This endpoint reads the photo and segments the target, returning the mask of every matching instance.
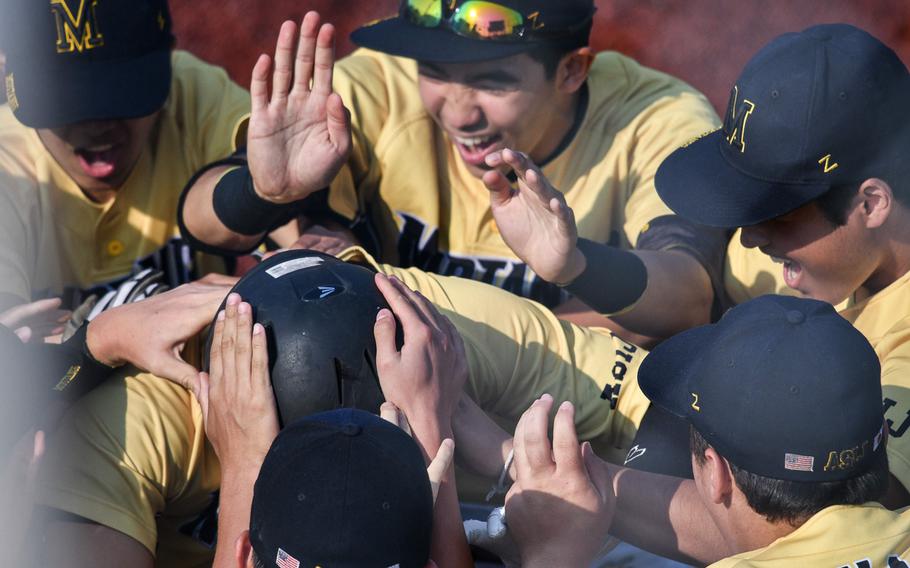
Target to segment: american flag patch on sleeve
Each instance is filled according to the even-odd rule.
[[[799,471],[806,471],[810,472],[813,471],[814,463],[814,457],[796,454],[786,453],[785,458],[784,468],[788,470]]]
[[[276,565],[280,568],[300,568],[300,562],[295,558],[287,553],[283,549],[279,548],[277,554],[276,561]]]

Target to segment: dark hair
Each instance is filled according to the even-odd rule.
[[[254,567],[255,568],[266,568],[265,564],[261,561],[254,551],[251,550],[251,557],[253,562],[252,563]]]
[[[524,53],[534,60],[543,65],[546,79],[552,80],[563,57],[576,50],[589,45],[590,32],[593,25],[593,19],[590,19],[580,28],[575,31],[569,36],[544,42]]]
[[[826,192],[818,197],[815,201],[826,219],[837,227],[845,224],[851,206],[860,186],[859,184],[843,184],[833,186]],[[895,173],[886,177],[890,179],[901,179],[901,184],[894,184],[881,177],[891,187],[893,195],[896,201],[905,206],[910,207],[910,185],[903,182],[903,175]]]
[[[546,78],[551,81],[554,78],[559,65],[563,57],[579,47],[574,47],[568,48],[564,45],[553,43],[544,43],[525,53],[530,57],[537,62],[543,65]]]
[[[831,187],[828,191],[818,197],[815,201],[825,218],[835,226],[841,226],[846,223],[847,217],[855,196],[856,196],[859,186],[854,184],[845,184]]]
[[[889,472],[886,452],[882,451],[879,458],[873,462],[868,470],[852,478],[840,481],[816,482],[801,482],[768,478],[748,472],[730,463],[736,485],[744,494],[751,509],[763,516],[769,523],[784,521],[794,527],[798,527],[824,508],[835,505],[858,505],[871,501],[877,501],[887,490],[889,482]],[[697,464],[702,465],[706,462],[705,452],[710,445],[694,427],[690,427],[690,449]]]

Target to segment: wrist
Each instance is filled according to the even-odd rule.
[[[98,362],[110,367],[117,367],[122,365],[126,362],[117,355],[118,351],[116,343],[119,334],[115,333],[104,333],[104,325],[109,319],[103,311],[92,321],[87,324],[86,335],[86,347],[88,354]]]
[[[212,196],[212,205],[216,216],[223,225],[232,231],[245,236],[253,236],[268,232],[290,221],[300,210],[300,203],[296,200],[277,201],[278,198],[263,195],[257,188],[249,169],[242,166],[225,172],[216,184]]]
[[[587,268],[587,260],[583,252],[578,248],[576,243],[576,247],[573,250],[566,265],[559,275],[554,279],[553,283],[561,287],[567,286],[574,282]]]

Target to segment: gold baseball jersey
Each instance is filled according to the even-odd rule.
[[[416,62],[362,49],[335,64],[334,86],[352,112],[354,148],[350,159],[330,187],[326,205],[336,214],[348,220],[364,243],[383,262],[484,281],[552,307],[566,299],[566,292],[537,278],[514,254],[501,238],[490,210],[488,189],[465,166],[452,143],[425,110],[419,95]],[[720,125],[717,116],[705,97],[678,79],[642,66],[617,52],[597,54],[587,82],[588,101],[584,117],[573,139],[557,156],[541,167],[545,176],[564,193],[575,214],[580,237],[630,249],[651,220],[671,213],[655,193],[653,177],[663,158],[688,140]]]
[[[710,568],[792,568],[815,567],[838,568],[910,568],[910,509],[889,511],[877,503],[868,503],[860,506],[839,505],[826,508],[815,515],[791,534],[778,539],[766,547],[727,558],[711,565]]]
[[[127,376],[136,369],[125,369],[78,401],[63,418],[60,428],[47,438],[46,454],[39,475],[37,499],[40,504],[71,513],[122,532],[144,545],[156,557],[156,567],[199,567],[211,565],[217,531],[217,493],[220,482],[220,467],[217,457],[205,438],[201,408],[190,392],[170,382],[146,373]]]
[[[179,194],[192,175],[205,164],[230,155],[241,132],[250,104],[248,94],[229,79],[224,71],[204,63],[186,52],[176,51],[172,55],[173,76],[171,90],[148,142],[131,174],[113,202],[102,204],[91,202],[46,150],[35,132],[19,123],[7,105],[0,105],[0,291],[27,300],[36,297],[63,294],[67,288],[86,290],[101,285],[113,285],[137,268],[153,267],[164,270],[168,284],[178,285],[224,264],[213,257],[197,256],[195,266],[188,247],[180,242],[176,216]]]
[[[906,488],[910,489],[910,435],[906,434],[910,426],[910,272],[877,293],[865,299],[851,298],[839,306],[839,313],[853,324],[870,342],[878,354],[882,367],[882,382],[885,416],[890,429],[887,447],[890,471]],[[773,263],[768,256],[755,249],[747,249],[740,244],[737,234],[729,245],[725,278],[726,290],[737,303],[765,293],[796,293],[784,285],[781,264]]]
[[[217,515],[217,491],[220,472],[214,453],[204,440],[201,411],[189,392],[148,374],[110,380],[74,404],[49,442],[38,490],[42,504],[69,512],[123,532],[156,554],[156,565],[170,567],[200,566],[211,562]],[[373,263],[422,293],[453,321],[464,339],[469,367],[468,393],[499,423],[513,428],[523,411],[539,396],[549,392],[557,401],[568,400],[575,402],[579,437],[590,440],[598,454],[621,464],[649,403],[638,387],[637,372],[646,352],[602,330],[584,328],[559,320],[545,307],[502,290],[470,280],[430,274],[414,269],[399,269]],[[360,248],[345,252],[345,258],[373,262]]]

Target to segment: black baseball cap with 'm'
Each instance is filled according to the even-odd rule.
[[[756,224],[779,216],[800,207],[838,185],[857,184],[872,177],[882,177],[903,160],[910,138],[910,116],[905,109],[910,97],[910,72],[891,49],[863,30],[843,23],[813,26],[801,32],[782,35],[760,50],[747,64],[731,92],[723,128],[706,135],[673,152],[660,166],[654,180],[658,194],[676,214],[704,225],[732,228]]]
[[[171,20],[166,0],[52,0],[48,1],[10,0],[0,23],[0,48],[7,56],[4,80],[7,100],[17,119],[31,128],[53,128],[84,121],[137,118],[151,114],[163,106],[169,92],[171,80],[170,52],[174,42],[171,30]]]
[[[357,45],[393,55],[429,62],[442,63],[467,62],[497,59],[530,51],[546,43],[555,44],[567,50],[587,45],[595,9],[594,0],[400,0],[398,15],[362,26],[351,34],[351,40]]]
[[[769,478],[805,482],[839,481],[857,476],[867,470],[886,451],[879,360],[867,339],[827,303],[808,299],[768,295],[743,303],[727,312],[718,323],[685,331],[661,343],[644,360],[638,374],[642,391],[655,404],[693,426],[711,446],[732,463],[748,472]],[[688,453],[687,446],[678,449]]]
[[[403,568],[423,568],[429,560],[433,511],[433,498],[423,456],[413,439],[396,426],[370,413],[354,409],[340,409],[314,415],[294,422],[280,432],[266,456],[255,485],[250,524],[250,541],[258,558],[265,566],[324,567],[399,566]]]

